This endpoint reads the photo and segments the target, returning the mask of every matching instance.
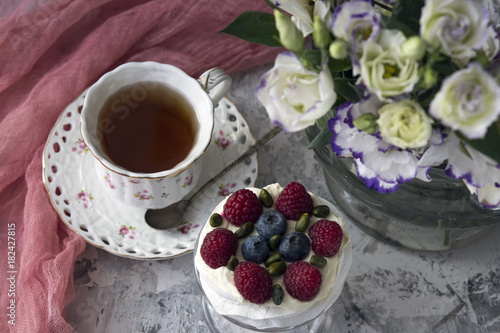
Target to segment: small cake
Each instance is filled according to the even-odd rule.
[[[213,307],[219,314],[257,329],[284,328],[302,324],[313,319],[330,307],[340,294],[351,262],[351,244],[345,223],[331,203],[309,192],[299,183],[293,182],[283,188],[278,184],[268,185],[262,189],[254,188],[240,189],[224,199],[215,209],[200,233],[194,258],[194,262],[201,288]]]

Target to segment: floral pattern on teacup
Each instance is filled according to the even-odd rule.
[[[91,201],[92,200],[94,199],[90,193],[87,193],[84,189],[77,194],[77,198],[76,199],[78,203],[82,203],[84,208],[88,208]]]
[[[81,153],[85,154],[89,151],[87,146],[83,139],[79,138],[74,144],[76,145],[73,147],[72,146],[72,151],[75,152],[80,155]]]
[[[134,193],[134,196],[138,198],[140,200],[150,200],[154,199],[153,195],[150,194],[149,195],[147,190],[144,190],[140,191],[136,192],[138,193]]]
[[[139,184],[143,182],[139,179],[129,179],[129,183],[135,184]]]
[[[111,178],[109,174],[110,173],[106,173],[106,177],[105,175],[104,177],[110,188],[110,189],[114,189],[117,187],[111,182]]]
[[[118,232],[118,234],[122,236],[123,238],[127,237],[130,239],[134,239],[136,234],[135,227],[131,226],[122,225]]]
[[[193,232],[195,230],[192,230],[199,227],[199,224],[194,224],[188,221],[188,222],[185,223],[178,227],[177,226],[177,230],[183,234],[189,234]]]
[[[235,188],[237,184],[235,183],[225,183],[227,184],[223,184],[219,185],[219,188],[218,195],[223,197],[227,196],[233,192],[235,190],[229,190]]]
[[[182,188],[186,188],[190,186],[192,183],[193,179],[193,175],[191,173],[190,175],[185,177],[184,181],[184,185],[183,183]]]
[[[223,130],[220,130],[219,133],[219,137],[215,140],[215,144],[221,149],[224,150],[231,144],[231,140],[228,138],[230,134],[227,134],[225,137]]]

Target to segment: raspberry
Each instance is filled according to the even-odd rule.
[[[311,214],[313,207],[313,202],[311,197],[303,185],[295,182],[292,182],[286,186],[276,199],[275,208],[284,215],[287,219],[292,220],[298,220],[302,214],[307,213]]]
[[[253,262],[241,262],[236,268],[234,274],[234,283],[240,294],[247,300],[253,303],[262,304],[271,299],[272,295],[272,279],[268,271],[263,267]]]
[[[339,250],[342,242],[343,234],[342,229],[339,224],[333,221],[323,219],[318,221],[310,228],[309,232],[309,236],[311,240],[311,246],[313,251],[318,255],[325,257],[331,257],[335,255]]]
[[[216,228],[207,234],[204,239],[200,249],[200,253],[202,258],[208,266],[214,269],[224,266],[226,266],[231,256],[236,253],[237,245],[237,240],[233,232],[224,228]]]
[[[227,200],[223,208],[224,215],[228,221],[234,225],[239,226],[243,225],[246,222],[256,222],[263,210],[261,202],[255,193],[247,189],[240,189],[232,194]]]
[[[305,261],[297,261],[288,266],[284,274],[284,282],[286,290],[292,297],[301,301],[308,301],[314,298],[318,292],[320,288],[322,280],[322,275],[318,268]]]

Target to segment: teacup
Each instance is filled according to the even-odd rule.
[[[96,159],[96,174],[102,185],[105,194],[130,206],[155,209],[162,208],[179,201],[189,194],[198,181],[202,168],[202,156],[211,142],[214,119],[214,107],[225,94],[231,85],[231,78],[218,68],[209,69],[196,80],[175,66],[153,62],[131,62],[120,66],[102,76],[87,92],[81,114],[81,134],[89,150]]]

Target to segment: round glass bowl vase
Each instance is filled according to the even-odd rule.
[[[358,178],[353,158],[338,158],[328,144],[324,147],[313,149],[323,168],[325,181],[336,205],[342,212],[345,218],[373,237],[395,246],[419,250],[440,251],[462,246],[471,242],[487,232],[500,221],[500,209],[485,209],[478,204],[476,196],[471,194],[463,182],[447,176],[442,169],[434,168],[428,173],[433,181],[427,182],[416,179],[409,183],[402,185],[395,193],[383,194],[369,188]],[[310,142],[321,130],[315,124],[305,131]]]

